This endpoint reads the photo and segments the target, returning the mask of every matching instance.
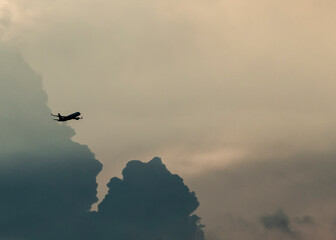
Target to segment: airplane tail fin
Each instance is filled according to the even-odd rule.
[[[58,115],[59,119],[61,122],[64,118],[59,112]]]

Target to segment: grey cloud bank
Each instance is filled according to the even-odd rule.
[[[155,240],[159,239],[176,240],[203,240],[204,236],[199,222],[200,218],[192,214],[199,205],[194,193],[190,191],[179,176],[171,174],[158,157],[147,163],[136,161],[129,162],[123,172],[124,179],[113,178],[109,184],[109,193],[100,205],[98,212],[90,212],[91,205],[97,201],[97,188],[96,177],[103,167],[87,147],[71,141],[74,132],[70,127],[54,122],[46,105],[47,97],[42,89],[41,78],[33,72],[20,56],[12,50],[1,48],[0,53],[0,168],[0,239],[43,240],[63,239],[68,240],[80,239]]]

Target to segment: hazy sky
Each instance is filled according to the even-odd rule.
[[[334,103],[336,99],[335,63],[336,57],[336,2],[328,0],[283,1],[267,0],[160,1],[148,0],[117,0],[113,1],[91,0],[7,0],[0,2],[0,32],[2,41],[18,49],[32,68],[41,75],[49,100],[49,107],[56,113],[82,112],[84,120],[70,123],[77,133],[73,140],[88,145],[105,167],[98,178],[100,197],[107,190],[104,186],[112,175],[119,175],[126,162],[132,159],[148,160],[155,156],[162,157],[168,168],[184,177],[200,197],[200,214],[208,228],[208,239],[240,239],[232,229],[250,236],[253,231],[257,239],[275,239],[280,236],[261,235],[265,229],[251,230],[253,221],[257,228],[262,226],[257,218],[281,209],[293,219],[309,215],[322,219],[316,232],[307,234],[306,239],[334,239],[335,235],[330,224],[335,223],[335,196],[333,172],[326,169],[335,170],[334,157],[336,110]],[[262,194],[279,187],[279,197],[271,200]],[[268,178],[267,184],[260,184],[259,178]],[[245,223],[250,227],[248,231],[240,231]],[[320,196],[315,201],[309,194]],[[308,186],[300,195],[301,186]],[[249,206],[244,198],[252,199]]]

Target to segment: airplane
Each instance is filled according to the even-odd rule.
[[[70,120],[79,120],[84,118],[82,117],[78,117],[82,114],[80,112],[76,112],[67,116],[62,116],[59,112],[58,115],[55,115],[51,113],[52,116],[58,117],[58,119],[53,119],[60,122],[64,122]]]

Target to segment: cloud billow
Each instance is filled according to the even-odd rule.
[[[151,239],[155,240],[160,239],[190,240],[195,239],[203,239],[203,234],[198,223],[199,219],[196,215],[190,216],[192,212],[196,210],[199,204],[194,192],[190,192],[187,186],[184,185],[183,180],[177,175],[172,175],[162,163],[160,158],[155,158],[147,163],[136,161],[129,162],[123,172],[123,180],[116,178],[112,178],[108,185],[109,191],[106,197],[99,206],[97,217],[99,223],[110,223],[109,225],[99,224],[102,228],[100,233],[106,233],[110,234],[117,233],[123,239]]]
[[[0,51],[0,123],[1,127],[0,142],[0,239],[44,240],[105,239],[138,239],[174,239],[193,240],[204,239],[198,216],[190,216],[199,204],[194,193],[189,191],[179,176],[171,174],[157,157],[148,163],[132,160],[123,171],[124,179],[112,178],[109,184],[110,192],[99,206],[99,212],[90,212],[90,208],[97,200],[97,187],[96,178],[103,166],[86,146],[71,141],[74,132],[70,127],[53,121],[50,117],[50,109],[46,106],[47,96],[43,91],[41,78],[33,71],[17,53],[2,47]]]
[[[46,105],[47,97],[43,91],[40,77],[33,71],[29,67],[19,55],[10,50],[2,48],[0,54],[0,76],[1,80],[0,87],[1,110],[0,163],[0,205],[2,206],[0,214],[0,237],[27,239],[55,239],[64,238],[72,234],[72,223],[77,222],[83,214],[90,210],[92,204],[98,200],[96,196],[97,190],[96,176],[103,166],[95,159],[94,155],[87,147],[71,141],[74,131],[69,127],[57,124],[50,119],[50,111]]]

